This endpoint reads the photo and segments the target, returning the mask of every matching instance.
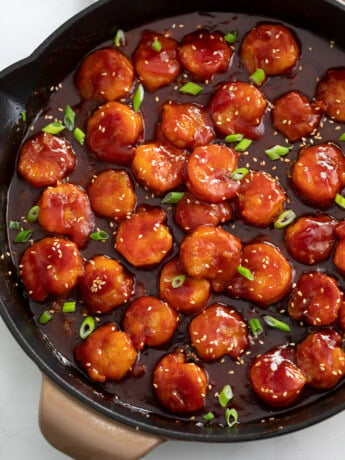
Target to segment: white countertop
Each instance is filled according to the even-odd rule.
[[[39,430],[37,418],[41,378],[40,372],[19,347],[0,318],[0,361],[1,365],[0,386],[0,459],[51,460],[67,459],[67,457],[54,449],[44,440]],[[219,460],[231,458],[238,460],[269,460],[279,458],[279,460],[323,460],[327,458],[334,460],[345,460],[344,441],[345,411],[322,423],[299,432],[263,441],[233,444],[207,444],[170,441],[162,445],[146,457],[147,460],[171,460],[188,458],[202,460],[213,458]],[[89,0],[0,0],[0,70],[31,53],[47,36],[72,15],[95,1]]]

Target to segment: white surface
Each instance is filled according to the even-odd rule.
[[[0,361],[1,365],[0,384],[0,459],[51,460],[60,460],[68,458],[54,449],[43,439],[38,428],[37,415],[41,378],[40,373],[16,343],[0,318]],[[263,441],[235,444],[207,444],[170,441],[162,445],[146,457],[147,460],[171,460],[188,458],[202,460],[213,458],[219,460],[231,458],[238,460],[272,460],[278,458],[282,460],[323,460],[327,458],[334,460],[345,460],[344,441],[345,411],[327,421],[297,433]],[[0,70],[16,61],[29,55],[47,36],[72,15],[93,2],[92,0],[0,0]]]

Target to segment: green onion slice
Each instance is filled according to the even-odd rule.
[[[42,325],[43,325],[49,322],[52,318],[53,314],[49,311],[43,311],[38,320],[38,322]]]
[[[345,133],[343,133],[339,136],[338,140],[341,141],[345,141]]]
[[[28,242],[31,237],[33,230],[23,230],[17,234],[14,240],[14,243],[24,243]]]
[[[20,113],[22,121],[25,121],[23,122],[27,121],[27,115],[25,111],[23,111],[22,113],[21,111],[21,115]]]
[[[235,151],[239,152],[243,152],[247,150],[252,143],[253,141],[249,139],[244,138],[239,142],[238,143],[234,148]]]
[[[265,154],[272,160],[276,160],[283,156],[287,155],[289,151],[294,147],[292,146],[286,146],[276,145],[271,148],[266,150],[265,149]]]
[[[85,134],[80,128],[75,128],[74,132],[74,136],[76,140],[77,140],[79,144],[83,145],[84,144],[86,135]]]
[[[82,339],[86,339],[95,329],[95,321],[93,317],[89,316],[87,316],[83,321],[80,327],[80,329],[79,334]]]
[[[177,204],[184,196],[184,192],[170,192],[162,199],[162,203],[165,204]]]
[[[43,128],[42,127],[42,131],[51,134],[57,134],[64,130],[65,129],[65,125],[64,125],[60,122],[54,122],[47,125]]]
[[[64,123],[66,127],[69,131],[72,131],[74,129],[75,119],[75,113],[69,105],[67,105],[65,109],[64,116]]]
[[[225,141],[229,143],[233,142],[237,142],[241,141],[244,137],[243,134],[231,134],[225,137]]]
[[[26,217],[27,220],[32,223],[37,221],[38,219],[40,209],[38,205],[34,205],[29,211]]]
[[[122,29],[118,29],[114,38],[114,42],[115,46],[120,47],[120,46],[124,46],[126,44],[126,40],[124,31]]]
[[[287,210],[282,213],[281,213],[277,219],[274,223],[274,228],[279,229],[283,228],[287,226],[291,223],[296,219],[296,215],[294,211],[292,210]],[[344,201],[345,203],[345,198]]]
[[[224,39],[227,43],[231,44],[235,43],[238,37],[238,32],[236,30],[228,32],[225,36],[224,34]]]
[[[218,400],[220,405],[225,408],[233,397],[233,393],[232,389],[230,385],[225,385],[221,391],[218,396]]]
[[[252,333],[255,337],[262,334],[263,332],[264,331],[260,321],[258,318],[252,318],[248,321],[248,325]]]
[[[264,70],[260,68],[258,68],[254,73],[249,76],[249,80],[259,86],[265,81],[266,77]]]
[[[233,408],[231,409],[227,408],[229,409],[226,409],[225,414],[226,421],[228,426],[231,427],[239,423],[238,420],[238,414],[237,410]]]
[[[203,91],[203,87],[193,82],[187,82],[187,83],[180,87],[179,90],[179,91],[183,93],[192,95],[196,96],[197,95]]]
[[[106,232],[102,230],[90,234],[90,239],[94,240],[95,241],[103,241],[108,239],[109,238],[109,234]]]
[[[64,303],[62,309],[63,313],[74,313],[76,309],[76,301],[69,301]]]
[[[9,229],[12,229],[19,230],[20,226],[20,222],[18,221],[10,221],[9,224]]]
[[[182,287],[186,279],[186,275],[182,274],[177,276],[176,275],[173,279],[172,277],[171,286],[175,289]]]
[[[250,171],[246,168],[240,168],[235,170],[230,174],[231,179],[236,180],[242,180],[249,172]]]
[[[247,268],[240,265],[240,266],[237,267],[237,272],[242,276],[251,281],[255,280],[254,279],[254,276],[252,272]]]
[[[291,332],[289,325],[271,316],[267,316],[269,315],[263,317],[263,318],[266,324],[271,327],[279,330],[285,332]]]
[[[157,39],[155,39],[152,44],[152,49],[157,52],[160,52],[162,48],[162,46],[159,40]]]
[[[144,97],[144,89],[142,84],[140,82],[137,87],[133,96],[133,108],[136,113],[139,109],[143,101]]]
[[[209,412],[203,415],[203,419],[208,422],[209,421],[213,420],[215,416],[214,415],[212,412]]]
[[[341,195],[340,194],[336,194],[335,201],[341,208],[345,209],[345,197],[344,197]]]

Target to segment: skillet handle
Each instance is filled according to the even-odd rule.
[[[39,412],[39,423],[42,434],[51,445],[73,458],[79,460],[136,460],[142,457],[161,443],[166,439],[129,428],[102,415],[87,407],[63,391],[44,375],[43,376]]]

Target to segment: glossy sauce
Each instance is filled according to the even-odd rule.
[[[206,409],[191,419],[204,423],[202,414],[212,410],[216,417],[212,423],[225,424],[224,411],[220,406],[215,395],[225,384],[231,384],[234,396],[230,406],[238,409],[240,423],[275,417],[299,405],[306,405],[322,396],[322,392],[317,392],[305,387],[300,399],[288,409],[272,409],[260,402],[251,389],[248,374],[248,365],[257,354],[262,354],[275,346],[300,342],[313,327],[302,326],[287,315],[287,298],[265,310],[242,300],[236,300],[227,295],[212,294],[207,305],[219,302],[229,305],[242,314],[245,320],[269,314],[289,324],[292,332],[286,333],[266,327],[263,335],[252,342],[240,361],[234,361],[228,356],[211,363],[200,361],[189,343],[188,327],[192,317],[180,314],[180,323],[172,341],[167,345],[158,349],[146,348],[141,352],[133,375],[122,382],[108,382],[101,384],[94,383],[80,370],[80,377],[87,381],[111,403],[121,404],[144,413],[161,415],[172,419],[185,420],[190,418],[170,414],[161,409],[152,389],[152,375],[155,365],[162,356],[180,347],[186,350],[191,361],[198,362],[207,371],[211,387],[206,398]],[[207,105],[218,83],[237,80],[248,82],[248,74],[239,61],[238,50],[244,35],[260,21],[272,22],[266,18],[225,13],[209,14],[195,14],[160,20],[126,33],[127,45],[119,49],[130,58],[140,39],[141,33],[146,28],[162,33],[169,31],[176,40],[181,41],[183,36],[201,26],[213,31],[227,32],[235,29],[239,33],[229,71],[217,75],[210,84],[202,84],[204,91],[198,96],[185,95],[176,90],[183,83],[193,79],[182,73],[174,84],[151,93],[146,92],[141,108],[144,121],[144,143],[153,141],[156,122],[160,119],[160,107],[170,99],[178,103],[191,102]],[[289,77],[270,77],[261,89],[270,102],[289,91],[298,89],[310,99],[314,96],[318,78],[322,77],[329,68],[341,65],[345,60],[344,52],[309,32],[288,25],[294,31],[300,42],[302,54],[295,70]],[[162,266],[176,255],[184,233],[174,222],[174,205],[161,205],[161,198],[155,197],[137,184],[129,168],[125,168],[136,184],[137,206],[148,204],[164,208],[168,215],[168,225],[174,236],[173,249],[158,267],[151,269],[134,269],[114,248],[114,236],[104,243],[90,240],[81,252],[86,260],[98,255],[106,254],[120,261],[136,278],[136,296],[149,295],[158,296],[159,276]],[[253,143],[249,150],[249,155],[240,154],[239,166],[264,171],[277,176],[288,197],[287,209],[293,209],[298,217],[318,211],[302,203],[293,193],[288,178],[291,167],[298,154],[300,142],[295,142],[293,149],[284,160],[270,161],[263,151],[277,144],[285,145],[285,139],[279,134],[275,134],[268,111],[264,117],[265,135]],[[72,353],[79,342],[79,328],[86,310],[79,300],[76,314],[63,314],[60,309],[64,301],[53,299],[43,305],[30,300],[27,305],[36,321],[43,310],[54,309],[53,320],[44,326],[37,324],[42,333],[71,366],[77,367]],[[38,117],[23,142],[53,120],[47,117],[62,119],[64,107],[68,104],[76,111],[76,125],[86,132],[86,121],[99,104],[95,101],[81,102],[73,82],[73,73],[62,82],[62,87],[51,95],[49,105]],[[242,243],[267,240],[278,246],[295,268],[294,282],[309,267],[292,260],[287,252],[284,240],[284,231],[270,228],[255,228],[237,220],[225,223],[221,226],[241,239]],[[73,138],[73,134],[65,130],[62,134],[70,141],[77,156],[77,166],[69,178],[71,182],[86,188],[94,175],[111,168],[123,169],[123,167],[99,161]],[[15,173],[9,191],[8,220],[20,220],[38,200],[43,189],[34,189]],[[322,139],[313,142],[336,141],[344,128],[323,117],[324,126],[319,129]],[[121,326],[125,305],[99,318],[98,325],[113,321]],[[16,230],[9,230],[11,251],[14,263],[18,267],[20,257],[28,245],[13,245]],[[345,288],[345,282],[333,264],[331,256],[320,268],[339,281],[340,287]],[[36,242],[46,235],[40,225],[24,223],[22,227],[34,229],[33,237]],[[116,230],[116,224],[110,228],[108,219],[96,217],[96,226],[110,233]],[[341,220],[345,212],[334,204],[327,212],[331,216]],[[110,40],[98,47],[113,46]],[[76,292],[71,292],[70,300],[76,300]]]

